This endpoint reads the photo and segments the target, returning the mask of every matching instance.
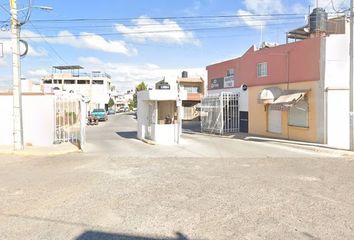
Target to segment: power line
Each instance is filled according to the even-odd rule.
[[[35,26],[30,20],[29,22],[39,35],[44,41],[47,45],[60,60],[64,63],[68,65],[68,62],[62,57],[61,56],[51,45],[46,39]]]
[[[67,25],[61,26],[56,25],[54,26],[42,25],[38,26],[37,24],[37,28],[42,29],[59,29],[66,28],[70,27],[71,29],[76,28],[82,29],[89,28],[111,28],[115,26],[113,25]],[[182,27],[188,26],[199,25],[210,25],[215,24],[213,25],[222,24],[227,24],[232,25],[231,24],[235,23],[235,20],[224,20],[222,21],[205,21],[193,22],[179,23],[178,27],[179,26],[184,26]],[[142,23],[141,23],[133,25],[133,24],[122,25],[125,27],[131,27],[160,26],[174,26],[177,24],[175,23],[148,23],[144,24]],[[301,17],[293,17],[289,18],[284,18],[278,19],[280,18],[274,19],[276,18],[268,19],[247,19],[248,22],[269,21],[275,21],[279,22],[279,20],[286,21],[293,20],[297,20],[304,19]]]
[[[127,21],[139,19],[158,20],[180,19],[206,19],[211,18],[209,19],[216,18],[233,18],[254,17],[270,17],[291,16],[303,16],[308,14],[306,13],[302,14],[294,13],[289,13],[287,14],[250,14],[228,15],[212,15],[190,16],[177,16],[155,17],[142,17],[120,18],[82,18],[60,19],[41,19],[31,20],[34,22],[75,22],[96,21]]]
[[[172,30],[149,31],[140,31],[125,33],[120,32],[100,33],[93,33],[77,34],[55,35],[48,35],[44,37],[47,38],[62,38],[81,37],[87,37],[99,35],[102,36],[107,36],[124,35],[122,36],[131,35],[137,35],[165,33],[181,32],[196,31],[208,31],[217,30],[234,29],[248,27],[246,28],[252,27],[254,28],[264,26],[263,24],[259,24],[255,25],[242,25],[234,26],[220,27],[200,28],[196,28]],[[29,37],[24,36],[23,39],[37,39],[42,37],[40,36],[27,36]],[[282,25],[284,24],[269,24],[266,26],[277,26]],[[0,38],[1,39],[9,39],[7,38]],[[296,23],[298,22],[294,22],[292,23]]]

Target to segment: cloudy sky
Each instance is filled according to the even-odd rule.
[[[121,90],[133,89],[135,85],[141,81],[151,83],[162,78],[175,79],[182,70],[187,70],[191,75],[206,77],[205,67],[218,61],[236,57],[242,54],[253,44],[257,45],[262,41],[285,43],[285,31],[304,25],[309,7],[313,8],[316,0],[150,0],[110,0],[90,1],[78,0],[74,1],[62,0],[33,0],[33,5],[44,5],[53,7],[54,11],[48,12],[33,9],[31,20],[22,27],[21,37],[29,43],[29,53],[22,61],[22,76],[28,79],[39,80],[42,75],[50,73],[52,65],[82,65],[87,71],[102,70],[110,74],[116,87]],[[6,11],[9,7],[8,0],[0,0],[0,43],[2,47],[0,62],[0,88],[9,87],[11,83],[11,52],[8,25],[9,16]],[[348,8],[350,0],[332,0],[319,0],[319,5],[331,12]],[[27,0],[18,0],[19,8],[26,7]],[[25,11],[19,15],[24,16]]]

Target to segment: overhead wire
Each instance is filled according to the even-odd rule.
[[[31,21],[28,21],[39,35],[44,41],[46,44],[53,52],[57,57],[58,58],[64,63],[68,65],[68,63],[55,49],[47,40],[36,27]]]
[[[117,24],[111,25],[112,24],[106,25],[95,25],[89,24],[91,25],[61,25],[63,26],[57,25],[53,26],[45,25],[37,25],[37,28],[43,29],[47,29],[52,30],[66,28],[70,27],[71,29],[76,28],[74,29],[101,28],[111,28],[115,26]],[[226,25],[231,25],[236,23],[238,23],[233,20],[225,20],[221,21],[208,21],[192,22],[178,23],[178,26],[184,26],[182,27],[197,25],[217,25],[221,24]],[[176,26],[177,22],[169,23],[163,23],[157,22],[159,23],[150,23],[128,24],[122,24],[122,26],[127,27],[147,27],[162,26],[166,27],[171,26]],[[293,17],[289,18],[284,18],[278,19],[280,18],[274,19],[276,18],[268,19],[247,19],[248,22],[269,21],[278,21],[276,22],[282,21],[299,20],[304,18],[302,17]]]
[[[111,36],[120,35],[124,36],[131,35],[137,35],[142,34],[140,35],[163,33],[167,33],[195,31],[214,31],[229,29],[233,29],[249,27],[253,27],[253,28],[265,26],[262,24],[256,24],[254,25],[243,25],[231,26],[219,27],[199,28],[177,29],[168,30],[150,31],[139,31],[123,33],[124,32],[105,32],[87,33],[73,34],[51,35],[44,36],[47,38],[61,38],[82,37],[86,37],[99,35],[104,36]],[[21,38],[28,39],[35,39],[42,38],[39,36],[25,36]],[[282,25],[284,24],[267,24],[267,26],[277,26]],[[1,39],[7,39],[3,37],[4,38],[0,38]]]
[[[186,16],[176,16],[154,17],[150,17],[144,16],[140,17],[122,18],[82,18],[60,19],[34,19],[31,21],[36,22],[75,22],[96,21],[128,21],[140,19],[164,20],[169,20],[173,19],[177,20],[184,19],[198,19],[219,18],[233,18],[254,17],[270,17],[291,16],[301,16],[306,15],[306,13],[302,14],[294,13],[289,13],[285,14],[249,14],[227,15],[214,15]]]

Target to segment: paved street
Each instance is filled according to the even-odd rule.
[[[89,126],[87,130],[88,142],[84,153],[73,153],[62,156],[44,157],[21,157],[9,155],[0,155],[0,239],[72,239],[76,240],[109,239],[119,240],[162,239],[311,239],[354,239],[354,160],[350,157],[342,157],[338,155],[293,148],[264,142],[254,142],[228,138],[213,137],[190,133],[186,134],[180,146],[161,146],[145,144],[136,139],[136,121],[132,115],[110,116],[109,121],[96,126]]]

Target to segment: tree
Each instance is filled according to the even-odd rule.
[[[142,82],[136,86],[134,95],[133,96],[133,100],[129,102],[129,107],[132,111],[132,109],[137,107],[137,92],[147,90],[147,85],[144,81]]]
[[[111,108],[113,105],[114,107],[114,103],[115,104],[113,99],[111,98],[110,98],[108,103],[108,107]]]

